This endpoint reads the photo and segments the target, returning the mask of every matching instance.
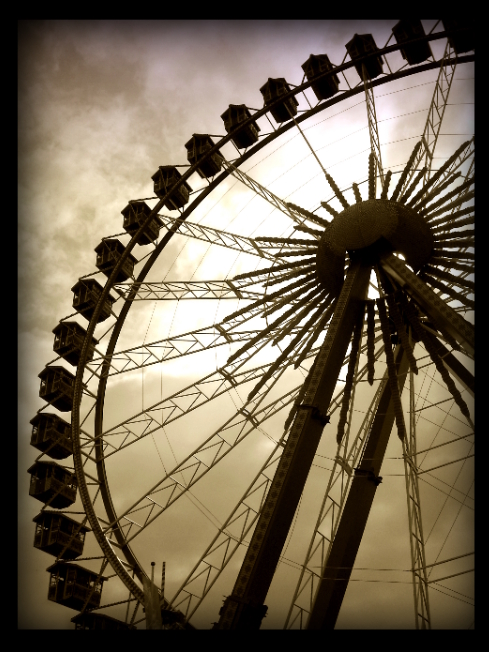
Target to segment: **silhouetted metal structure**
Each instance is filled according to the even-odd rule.
[[[444,32],[426,34],[420,20],[401,20],[392,28],[395,44],[379,48],[371,34],[356,35],[345,45],[350,60],[335,66],[326,54],[313,55],[302,65],[304,81],[294,88],[283,78],[270,78],[260,89],[265,106],[257,112],[243,104],[232,105],[221,115],[227,135],[216,142],[207,134],[194,134],[185,145],[189,165],[182,174],[174,165],[161,165],[151,178],[158,201],[152,209],[144,200],[131,200],[121,212],[129,244],[107,237],[97,247],[97,269],[108,278],[103,288],[94,278],[82,277],[73,288],[73,308],[90,323],[85,331],[77,322],[62,321],[55,329],[55,352],[78,370],[75,376],[56,364],[42,370],[40,396],[58,410],[72,413],[72,426],[53,414],[41,412],[33,418],[32,446],[57,460],[73,455],[75,473],[51,461],[37,461],[31,468],[31,495],[52,508],[62,509],[74,503],[78,489],[90,528],[64,514],[43,510],[36,518],[35,546],[60,558],[50,567],[49,599],[82,612],[72,619],[78,629],[131,629],[145,597],[141,585],[148,578],[130,543],[209,470],[234,446],[218,431],[129,508],[116,507],[110,493],[106,463],[111,456],[170,423],[174,413],[186,414],[178,401],[183,397],[189,411],[219,395],[206,388],[214,383],[228,392],[246,382],[253,382],[246,401],[236,414],[252,431],[287,404],[289,409],[282,437],[240,501],[171,601],[159,590],[163,627],[192,628],[188,622],[240,546],[247,544],[242,566],[213,626],[218,629],[257,630],[268,610],[265,602],[324,430],[329,431],[333,409],[339,409],[334,466],[286,621],[286,628],[299,620],[310,629],[334,628],[376,492],[381,482],[380,471],[390,433],[395,426],[404,453],[416,626],[429,629],[431,622],[418,479],[412,378],[418,371],[417,346],[423,346],[455,404],[470,423],[470,411],[452,376],[473,395],[474,376],[451,351],[473,357],[474,327],[450,304],[452,300],[471,311],[473,231],[456,231],[460,227],[473,224],[473,161],[460,180],[462,165],[473,158],[473,139],[463,143],[436,170],[431,167],[456,63],[473,61],[473,29],[467,21],[442,21]],[[108,430],[104,424],[106,389],[110,377],[196,351],[207,351],[219,344],[234,345],[227,363],[203,380]],[[353,201],[326,170],[299,124],[343,99],[365,93],[371,150],[368,160],[368,192],[362,196],[358,183],[352,182]],[[425,129],[394,184],[393,170],[383,171],[373,88],[423,70],[440,69]],[[240,169],[242,163],[294,126],[314,156],[334,197],[320,202],[328,217],[284,200]],[[168,299],[238,299],[246,302],[203,335],[199,330],[121,351],[115,350],[130,307],[137,299]],[[215,187],[231,175],[292,221],[296,234],[246,237],[186,220]],[[175,233],[257,256],[268,265],[221,281],[145,282],[148,272]],[[99,608],[104,568],[109,562],[129,590],[125,622],[89,610]],[[353,395],[360,382],[374,383],[375,366],[383,355],[386,369],[356,437],[349,439]],[[313,358],[305,379],[295,394],[263,408],[259,405],[288,365],[296,367]],[[91,531],[104,556],[100,573],[58,560],[80,557],[87,531]],[[244,372],[240,365],[267,344],[283,344],[273,362]],[[95,327],[113,316],[102,354],[96,353]],[[411,420],[405,423],[400,394],[409,376]],[[266,317],[266,327],[247,334],[237,328],[253,317]],[[341,74],[354,67],[361,82],[340,92]],[[298,97],[310,87],[319,103],[300,112]],[[447,42],[442,60],[435,61],[429,42],[443,37]],[[260,136],[259,119],[270,115],[278,124],[268,136]],[[246,151],[230,162],[222,153],[229,140]],[[207,181],[204,190],[193,191],[187,180],[194,172]],[[386,56],[399,50],[405,63],[392,71]],[[229,534],[227,530],[241,516],[245,523],[239,536]],[[343,391],[334,395],[341,369],[347,368]],[[97,515],[92,487],[105,508],[103,518]],[[332,498],[332,487],[340,477],[342,489],[338,501]],[[151,254],[133,255],[136,246],[152,245]],[[201,594],[193,593],[192,582],[204,578]],[[178,217],[158,216],[162,207],[178,212]],[[368,298],[375,273],[377,299]],[[265,293],[248,289],[267,280]],[[186,473],[192,476],[187,485],[175,479]],[[312,569],[319,550],[321,563],[319,572]],[[360,354],[367,356],[367,365],[359,370]],[[250,496],[259,496],[259,508],[252,507]],[[82,397],[92,402],[82,415]],[[113,291],[123,298],[116,311]],[[209,450],[216,451],[211,461],[202,461]],[[223,550],[219,564],[212,557]],[[276,465],[272,479],[265,473]],[[88,383],[97,378],[96,392]],[[323,344],[313,348],[323,332]],[[93,414],[92,431],[86,424]]]

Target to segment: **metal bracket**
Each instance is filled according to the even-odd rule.
[[[330,416],[324,413],[316,406],[309,404],[301,404],[297,406],[297,409],[311,409],[311,417],[319,421],[323,427],[330,422]]]
[[[358,468],[354,468],[355,474],[355,476],[362,476],[366,477],[366,479],[373,482],[377,487],[382,481],[382,477],[380,476],[376,476],[374,472],[371,470],[366,470]]]

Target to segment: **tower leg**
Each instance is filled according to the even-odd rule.
[[[390,384],[386,381],[361,462],[355,472],[338,529],[325,565],[307,626],[308,629],[334,629],[362,537],[377,488],[381,481],[379,474],[389,438],[395,418]],[[400,392],[403,387],[408,370],[408,360],[402,348],[398,346],[395,352],[395,361]]]

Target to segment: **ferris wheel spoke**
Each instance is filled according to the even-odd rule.
[[[201,240],[210,244],[214,244],[244,253],[274,261],[281,256],[280,252],[275,254],[271,253],[268,246],[264,246],[258,239],[241,236],[240,235],[217,229],[188,222],[180,218],[175,218],[163,215],[158,215],[160,219],[170,232],[176,226],[180,235]],[[294,245],[294,239],[284,239],[280,248],[288,248]]]
[[[431,263],[439,265],[440,267],[444,267],[452,270],[456,270],[461,272],[461,277],[465,278],[469,275],[473,275],[474,271],[473,265],[472,266],[458,262],[455,260],[446,260],[442,258],[434,257],[431,259]]]
[[[429,223],[434,217],[436,217],[461,206],[462,204],[472,199],[475,195],[474,191],[471,191],[467,193],[461,193],[458,199],[437,209],[431,212],[429,207],[424,211],[419,211],[426,219]]]
[[[305,304],[310,304],[303,310],[309,310],[312,306],[311,295],[314,296],[318,293],[315,287],[311,293],[307,294],[298,304],[284,313],[268,326],[260,332],[247,343],[230,356],[227,362],[231,362],[238,358],[261,340],[265,338],[269,340],[273,338],[273,345],[276,345],[281,338],[291,334],[301,333],[302,329],[297,326],[297,320],[302,319],[303,311],[297,316],[289,321],[289,317]],[[275,310],[272,308],[267,311],[264,316],[267,316]],[[275,308],[280,309],[281,305]],[[285,300],[282,305],[287,302]]]
[[[260,243],[260,246],[270,249],[279,249],[296,246],[317,248],[317,243],[315,240],[294,238],[261,236],[255,238],[256,242]],[[295,208],[299,210],[299,206]]]
[[[438,339],[437,344],[438,353],[443,364],[449,371],[472,397],[474,396],[475,388],[475,381],[473,373],[468,370]]]
[[[448,215],[444,215],[434,220],[430,220],[432,232],[436,238],[445,235],[453,229],[455,230],[467,225],[472,225],[475,223],[474,210],[474,206],[469,206],[462,209],[456,210],[452,206]],[[468,171],[465,178],[468,179],[473,172],[474,162],[474,157],[473,157]],[[459,196],[465,195],[469,193],[469,187],[466,187]]]
[[[132,371],[173,359],[205,351],[220,346],[248,342],[262,331],[258,329],[248,330],[234,330],[241,326],[261,313],[263,304],[269,299],[273,301],[273,297],[269,295],[260,301],[250,305],[228,317],[224,321],[181,334],[127,349],[116,351],[110,359],[110,366],[107,366],[107,357],[103,355],[92,359],[85,367],[94,375],[100,377],[103,369],[104,376],[111,376]]]
[[[292,220],[297,225],[302,225],[306,220],[315,221],[308,213],[299,207],[283,200],[276,195],[267,188],[263,186],[243,171],[239,169],[228,161],[224,160],[223,165],[228,171],[256,194],[261,197],[275,208],[280,211]]]
[[[260,314],[261,317],[265,317],[267,308],[264,304],[271,303],[276,306],[281,300],[284,294],[289,297],[290,301],[296,305],[301,294],[311,287],[314,282],[315,274],[312,267],[307,266],[300,269],[300,275],[305,277],[290,283],[290,280],[297,277],[298,272],[288,273],[283,277],[279,277],[280,285],[287,281],[287,285],[283,286],[278,290],[265,295],[260,299],[234,312],[229,314],[223,319],[223,323],[227,327],[238,319],[238,321],[249,319],[253,316]],[[273,280],[269,285],[275,284]]]
[[[448,295],[453,300],[458,301],[468,308],[473,309],[475,308],[475,302],[466,296],[467,292],[473,293],[473,290],[466,287],[459,290],[450,285],[445,284],[439,279],[438,275],[430,274],[425,272],[419,275],[420,278],[428,283],[435,289],[438,290],[442,293]],[[463,279],[455,284],[464,286]]]
[[[287,270],[298,268],[309,269],[315,261],[315,256],[312,257],[308,254],[315,253],[315,249],[308,248],[304,258],[297,262],[288,262],[262,269],[240,274],[231,279],[221,280],[181,281],[143,282],[129,283],[116,283],[113,288],[123,297],[127,298],[131,295],[131,301],[150,300],[194,300],[227,299],[258,300],[262,298],[266,301],[272,299],[256,289],[250,291],[249,287],[265,282],[261,280],[249,280],[262,276],[269,276],[278,282],[284,275],[278,273]],[[271,256],[274,262],[278,260],[275,256]]]
[[[324,218],[313,213],[291,202],[287,202],[287,206],[292,209],[296,212],[305,217],[314,224],[321,226],[325,228],[329,226],[330,222]],[[322,202],[323,207],[324,207],[331,211],[334,211],[334,215],[338,213],[328,205],[324,205]],[[304,229],[304,224],[293,227],[298,230]],[[312,231],[312,235],[317,238],[316,231]]]
[[[406,189],[409,185],[416,169],[423,167],[423,158],[426,169],[425,180],[430,179],[434,153],[443,122],[445,110],[448,103],[449,95],[456,67],[456,60],[453,49],[447,41],[444,53],[440,63],[440,69],[434,90],[421,140],[422,145],[417,152],[411,169],[409,173],[403,181],[400,196],[402,197]]]
[[[130,283],[119,283],[114,285],[114,289],[126,298],[137,287],[137,294],[132,297],[132,301],[151,300],[198,300],[249,299],[255,300],[263,296],[259,292],[246,289],[229,280],[210,280],[208,281],[181,281]]]
[[[96,376],[103,367],[107,376],[126,372],[186,355],[203,351],[219,346],[245,342],[248,350],[263,334],[264,330],[243,331],[234,329],[263,312],[263,305],[274,301],[298,285],[303,287],[292,294],[287,294],[288,300],[293,303],[308,287],[312,287],[312,283],[305,282],[315,275],[311,274],[303,279],[282,288],[278,291],[267,295],[261,299],[229,315],[220,323],[133,348],[114,353],[110,362],[110,370],[106,366],[107,360],[105,356],[93,359],[86,367]],[[266,334],[271,336],[278,327],[278,323],[270,326],[266,329]],[[296,333],[298,329],[292,328],[291,333]]]
[[[441,348],[436,338],[429,333],[419,327],[419,324],[414,306],[406,301],[402,296],[401,300],[406,316],[417,336],[423,343],[425,347],[447,387],[452,395],[464,416],[470,420],[470,413],[466,404],[441,359],[440,354]]]
[[[238,280],[244,280],[248,279],[248,284],[250,278],[265,276],[266,277],[271,276],[273,280],[277,280],[280,278],[290,274],[290,270],[297,271],[299,276],[302,273],[307,274],[311,273],[314,269],[316,257],[314,256],[296,262],[291,262],[248,272],[242,273],[234,277],[233,281]],[[277,274],[280,272],[286,272],[283,274]]]
[[[464,229],[464,230],[448,232],[440,234],[435,234],[435,242],[439,242],[443,246],[456,248],[467,247],[474,247],[474,241],[475,229]],[[453,223],[450,227],[454,228]]]
[[[370,168],[371,172],[369,175],[371,181],[369,181],[369,198],[376,198],[376,182],[378,173],[382,186],[384,186],[384,175],[381,154],[380,140],[378,131],[378,127],[375,103],[374,93],[370,78],[365,63],[362,66],[362,74],[367,112],[368,123],[371,148]]]
[[[458,204],[454,202],[446,206],[447,202],[453,197],[459,196],[458,202],[462,203],[467,201],[473,197],[473,192],[468,192],[468,189],[475,183],[474,176],[470,176],[464,180],[461,184],[444,195],[439,199],[433,203],[428,203],[433,199],[444,189],[445,184],[442,184],[429,195],[426,202],[423,199],[423,208],[422,206],[423,215],[429,220],[431,219],[430,215],[438,215],[441,211],[442,213],[457,206]],[[446,181],[453,182],[457,178],[455,174]]]
[[[448,215],[431,222],[432,231],[434,234],[445,231],[452,228],[456,229],[468,225],[473,225],[475,222],[474,207],[471,206],[459,211],[455,211]],[[468,215],[468,217],[464,216]]]
[[[401,293],[397,293],[397,297],[408,322],[418,338],[423,344],[450,392],[466,418],[470,420],[470,414],[467,406],[460,393],[456,387],[447,369],[448,365],[444,365],[440,357],[441,353],[447,350],[441,346],[436,334],[432,335],[429,329],[424,329],[413,304],[408,302],[405,296]],[[401,437],[402,419],[402,411],[399,398],[396,391],[396,384],[391,373],[390,381],[392,385],[394,404],[399,436],[404,440],[405,432]],[[380,304],[383,299],[376,299],[379,306],[379,314],[383,323],[383,331],[385,343],[389,335],[389,327],[385,310]],[[389,293],[390,285],[388,278],[381,274],[379,278],[386,293]],[[453,347],[458,348],[457,344],[450,333],[446,332],[446,337]],[[417,373],[417,368],[410,359],[410,368]],[[437,325],[444,332],[444,326]],[[389,303],[394,304],[393,298]],[[389,369],[389,354],[388,357],[387,355]],[[392,360],[390,367],[392,371]]]
[[[107,375],[111,376],[143,368],[196,353],[205,351],[225,345],[247,343],[262,331],[258,329],[242,331],[225,330],[222,324],[191,332],[129,349],[116,352],[113,356],[111,362],[111,370]],[[92,360],[86,367],[96,375],[100,375],[97,372],[102,365],[102,359]],[[293,333],[299,332],[294,328]]]
[[[261,388],[271,376],[289,356],[293,352],[295,352],[294,357],[295,358],[304,344],[306,335],[308,331],[320,318],[324,308],[321,306],[315,310],[313,314],[300,331],[292,340],[289,344],[265,373],[260,380],[251,391],[248,396],[249,399],[256,395]],[[304,317],[317,305],[315,304],[304,308],[295,319],[294,324],[299,319]]]
[[[446,195],[440,201],[425,208],[425,204],[436,197],[435,191],[425,198],[426,201],[420,202],[421,206],[419,209],[420,215],[426,218],[426,221],[436,224],[442,221],[447,221],[458,215],[465,215],[463,211],[468,212],[475,209],[472,205],[458,211],[454,214],[449,216],[444,214],[450,211],[454,212],[455,208],[457,208],[474,197],[474,191],[468,191],[473,182],[473,177],[467,178],[464,183],[456,189],[459,198],[449,204],[444,203]],[[434,217],[437,217],[443,214],[443,218],[432,221]],[[441,204],[446,204],[440,208],[436,208]],[[416,210],[418,210],[418,206],[415,206]],[[451,197],[453,194],[448,193]]]
[[[410,207],[414,207],[419,211],[424,210],[427,205],[456,180],[462,176],[462,172],[456,172],[470,157],[471,161],[462,186],[458,188],[458,194],[467,194],[473,178],[474,156],[474,138],[463,143],[432,177],[425,183],[421,189],[407,204]],[[427,213],[433,210],[436,206],[432,205],[426,209]],[[441,199],[439,205],[446,202],[446,200]],[[445,208],[442,212],[449,209]],[[426,192],[431,188],[430,192]]]
[[[475,163],[475,145],[474,136],[468,141],[467,141],[455,152],[456,156],[450,157],[448,166],[442,166],[444,169],[442,174],[438,176],[433,186],[435,192],[451,178],[453,179],[458,173],[456,172],[466,161],[470,161],[468,169],[465,175],[466,180],[473,174]]]
[[[277,344],[283,339],[293,334],[298,329],[288,348],[289,350],[283,352],[284,358],[291,351],[300,350],[300,354],[294,364],[296,368],[305,356],[310,348],[307,344],[311,331],[317,331],[318,327],[324,322],[324,311],[334,302],[334,298],[329,296],[327,292],[319,293],[313,296],[316,300],[308,305],[305,300],[298,308],[302,308],[293,318],[284,323],[282,330],[273,340],[273,345]],[[307,322],[301,327],[297,326],[315,307],[316,309]],[[279,363],[280,355],[276,362]],[[301,307],[305,304],[305,307]]]
[[[440,193],[452,184],[461,177],[461,172],[457,172],[450,175],[446,175],[446,178],[444,182],[434,186],[436,187],[430,192],[424,194],[422,200],[418,202],[417,207],[420,210],[439,195]],[[408,192],[407,190],[402,199],[408,198]],[[423,173],[426,168],[423,168]],[[409,202],[409,206],[412,204]]]
[[[143,438],[162,429],[170,423],[234,388],[262,377],[268,371],[273,363],[268,363],[251,369],[239,370],[250,358],[268,344],[268,340],[258,342],[250,355],[243,360],[227,364],[174,394],[137,413],[120,423],[97,435],[96,440],[116,437],[124,439],[117,447],[113,443],[114,450],[105,457],[109,457],[123,449],[138,442]],[[295,356],[291,356],[287,364],[292,364],[295,360]],[[278,368],[274,367],[273,375],[278,372]]]
[[[315,151],[306,137],[297,120],[292,115],[291,117],[295,125],[318,164],[333,192],[344,208],[349,206],[348,202],[330,174],[326,170],[317,155]],[[320,218],[306,210],[290,202],[286,205],[292,210],[307,218],[311,221],[322,226],[326,226],[329,223],[325,220]],[[333,215],[337,214],[336,211],[325,202],[321,202],[321,205]],[[314,235],[315,231],[300,224],[298,228]],[[379,157],[380,155],[380,148],[379,150]]]

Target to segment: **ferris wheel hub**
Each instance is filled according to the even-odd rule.
[[[381,199],[370,199],[349,206],[336,216],[325,230],[318,247],[317,260],[318,277],[324,288],[331,292],[338,292],[343,282],[345,257],[348,252],[350,258],[360,255],[373,265],[377,263],[381,255],[388,253],[400,253],[415,272],[428,262],[433,250],[434,241],[429,227],[423,218],[413,209],[399,202]]]
[[[348,207],[335,217],[329,228],[325,232],[323,239],[327,240],[331,248],[336,254],[344,256],[346,251],[357,251],[371,246],[382,237],[389,239],[394,233],[398,225],[398,220],[395,202],[374,199],[361,202]]]

